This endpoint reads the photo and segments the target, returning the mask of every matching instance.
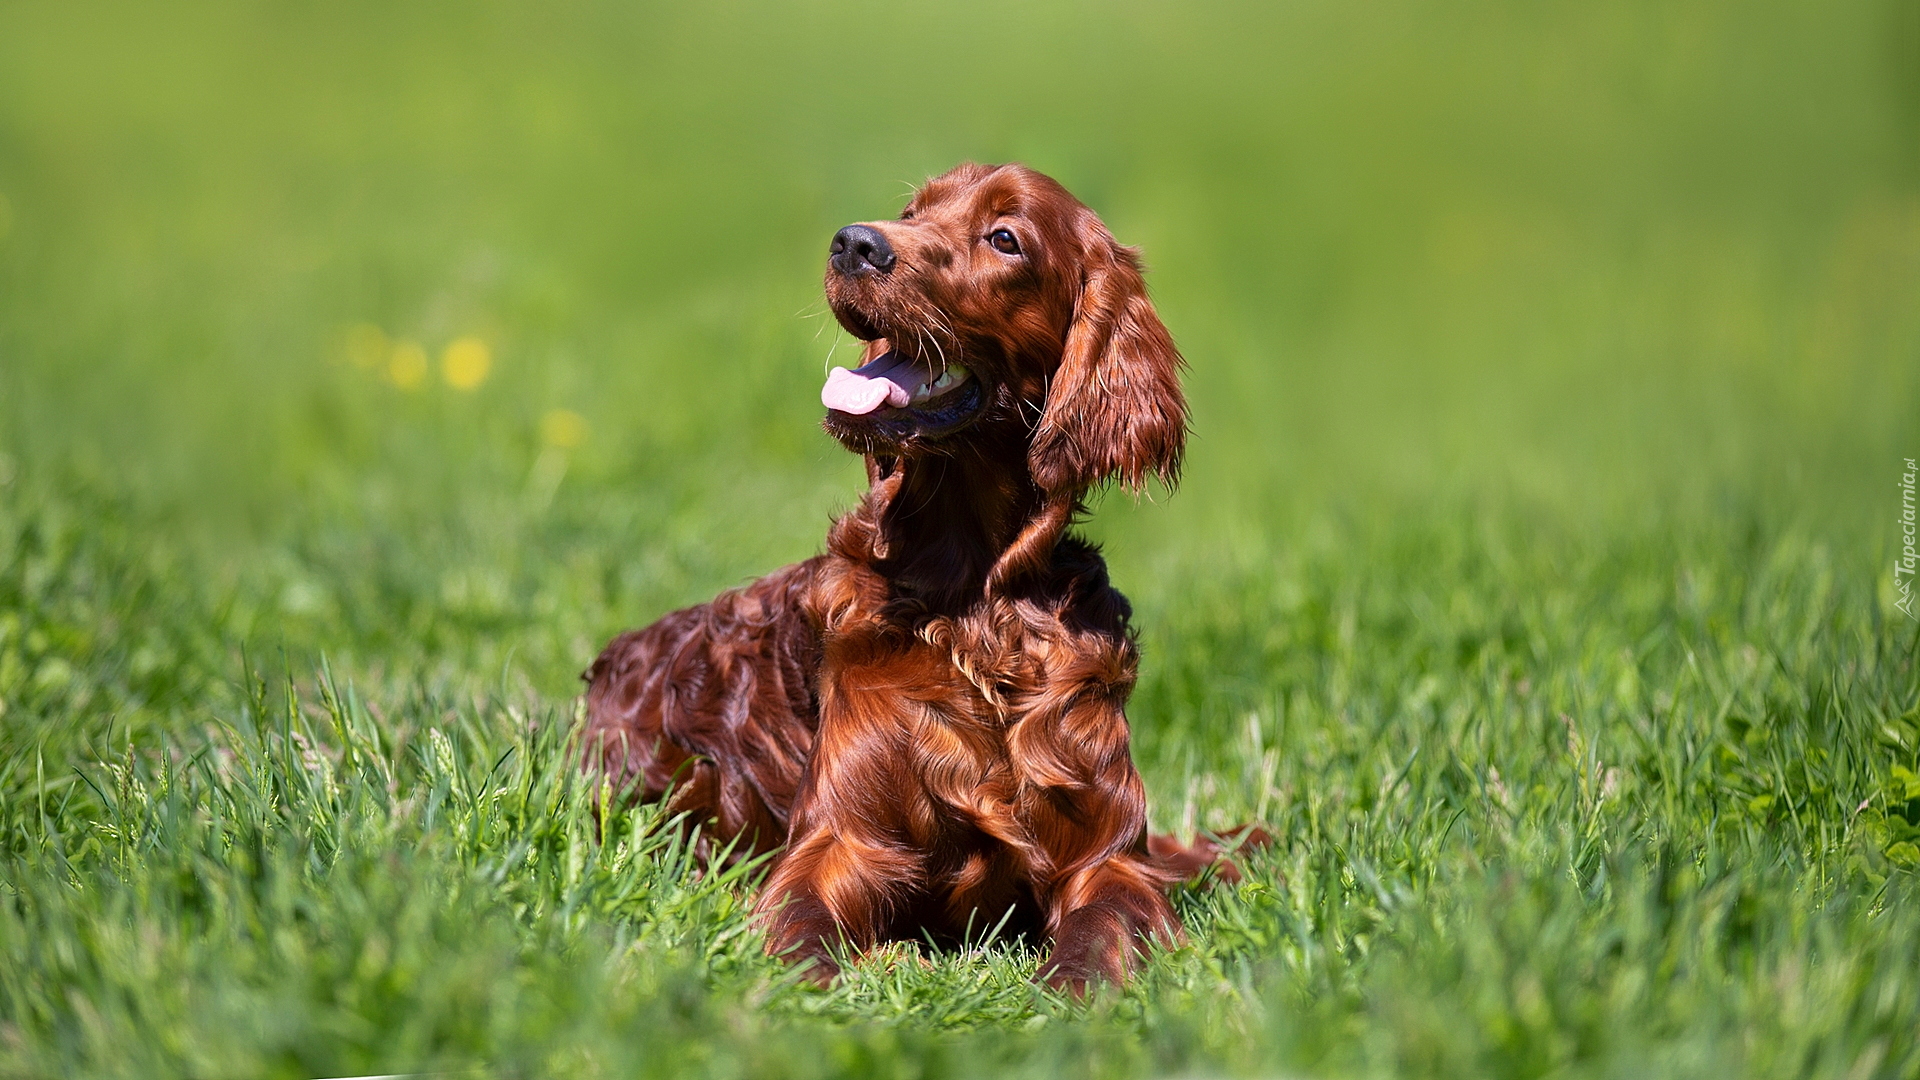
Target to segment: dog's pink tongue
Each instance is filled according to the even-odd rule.
[[[903,407],[911,400],[911,389],[885,376],[892,370],[905,364],[904,358],[890,352],[853,371],[837,367],[832,370],[821,392],[822,403],[830,409],[856,415],[864,415],[886,404],[896,408]]]

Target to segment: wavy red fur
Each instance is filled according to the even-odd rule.
[[[1068,531],[1090,489],[1114,477],[1132,486],[1176,478],[1187,425],[1178,351],[1148,300],[1135,253],[1115,243],[1097,217],[1052,180],[1019,166],[962,166],[922,187],[898,221],[848,227],[866,246],[831,260],[826,289],[836,315],[878,357],[891,349],[927,371],[965,370],[959,389],[926,406],[858,415],[829,411],[826,429],[867,459],[870,487],[858,506],[834,522],[823,554],[613,640],[587,673],[589,758],[632,798],[662,799],[700,826],[701,842],[776,854],[757,908],[772,951],[804,964],[822,983],[836,975],[838,948],[929,934],[948,941],[999,924],[1051,940],[1041,978],[1079,992],[1093,979],[1123,980],[1147,941],[1181,934],[1164,887],[1208,868],[1237,877],[1216,844],[1147,836],[1145,789],[1131,760],[1125,706],[1139,667],[1127,600],[1110,585],[1098,549]]]

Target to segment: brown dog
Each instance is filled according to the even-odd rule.
[[[685,812],[714,841],[757,852],[781,848],[757,907],[772,951],[806,964],[823,985],[839,971],[831,948],[927,934],[949,939],[999,923],[1052,938],[1042,978],[1078,992],[1093,978],[1123,979],[1146,938],[1180,933],[1164,886],[1213,862],[1219,847],[1147,836],[1144,788],[1131,759],[1124,707],[1138,668],[1126,599],[1110,586],[1098,549],[1067,531],[1088,491],[1115,477],[1137,490],[1150,475],[1175,481],[1187,428],[1178,351],[1150,305],[1134,250],[1118,245],[1096,215],[1051,179],[1023,167],[964,164],[917,191],[897,221],[846,226],[833,238],[825,288],[837,320],[867,345],[858,371],[835,370],[822,394],[828,432],[865,457],[870,486],[859,506],[833,523],[823,554],[614,640],[588,671],[588,753],[619,787]]]

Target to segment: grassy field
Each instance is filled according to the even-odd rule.
[[[1338,2],[877,4],[346,3],[0,6],[0,1076],[291,1077],[420,1071],[452,1076],[1917,1077],[1920,1061],[1920,625],[1896,605],[1903,460],[1920,455],[1920,17],[1911,1]],[[869,957],[830,992],[794,986],[744,920],[753,873],[703,873],[645,809],[596,823],[568,752],[580,670],[609,635],[814,551],[861,471],[816,428],[824,366],[848,352],[817,296],[826,240],[841,223],[891,215],[915,181],[965,159],[1022,160],[1058,176],[1147,254],[1157,305],[1190,359],[1196,435],[1182,490],[1108,499],[1090,525],[1139,613],[1145,666],[1130,714],[1156,826],[1190,831],[1258,817],[1281,837],[1241,885],[1178,894],[1190,936],[1125,988],[1077,1005],[1032,986],[1033,952],[994,942],[958,955],[902,946]]]

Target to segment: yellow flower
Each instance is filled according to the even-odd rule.
[[[450,387],[465,391],[474,390],[485,381],[489,374],[492,360],[489,346],[481,339],[474,336],[464,336],[448,344],[442,353],[441,362],[443,378]]]
[[[429,369],[428,357],[424,348],[416,342],[403,340],[395,344],[388,360],[386,376],[393,385],[406,390],[418,389],[426,379]]]
[[[379,326],[368,323],[361,323],[348,328],[345,337],[345,355],[355,367],[365,370],[374,370],[390,357],[392,345],[387,335]]]
[[[586,419],[574,411],[562,408],[548,410],[540,422],[540,433],[542,441],[548,446],[560,449],[571,449],[583,444],[589,433],[589,425]]]

